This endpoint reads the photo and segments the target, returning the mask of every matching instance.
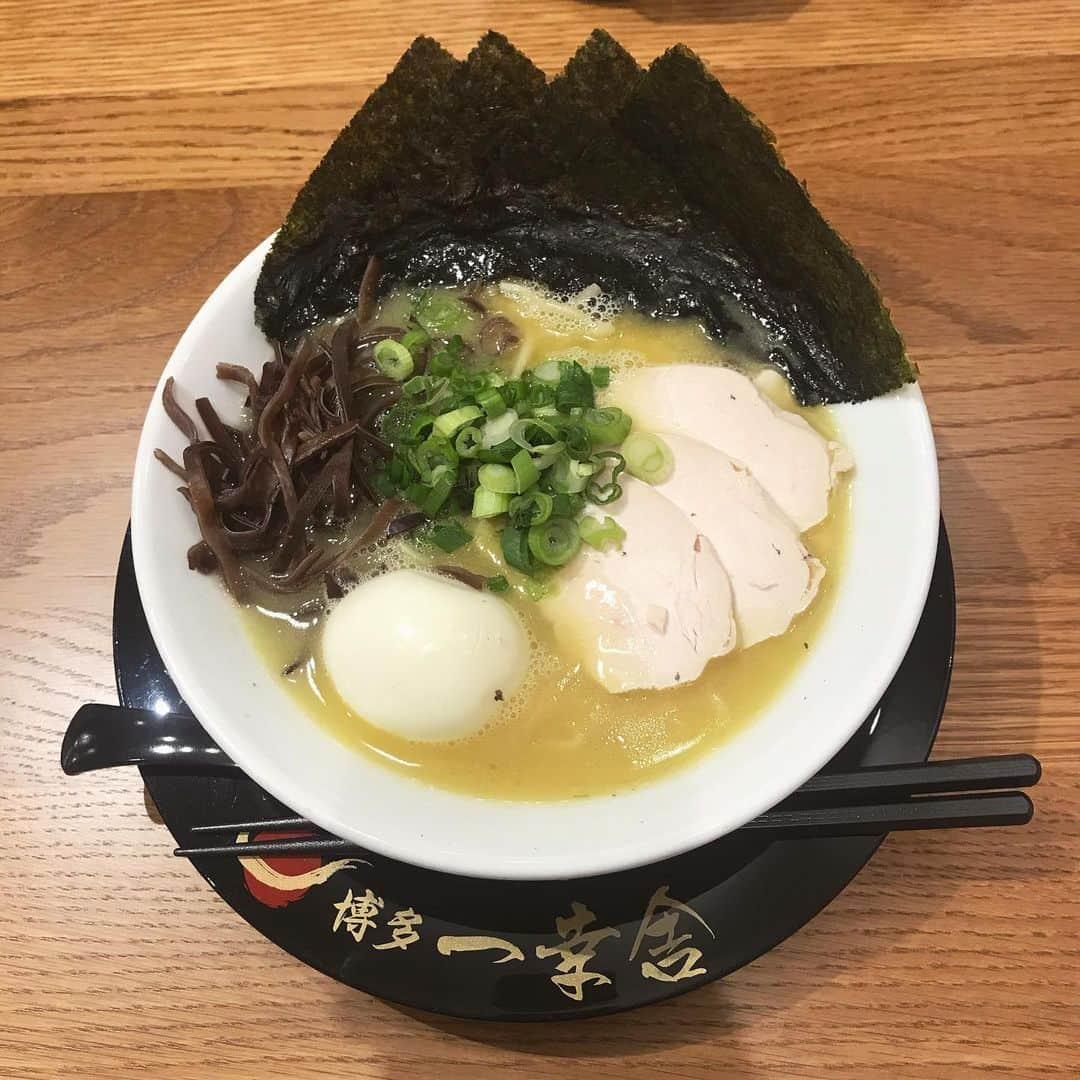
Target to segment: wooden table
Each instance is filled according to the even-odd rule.
[[[1071,2],[695,0],[344,3],[322,6],[243,0],[165,4],[38,1],[0,4],[0,574],[0,694],[0,1075],[7,1077],[470,1077],[513,1067],[532,1077],[928,1077],[1077,1075],[1080,1070],[1080,791],[1080,425],[1080,14]],[[153,384],[179,333],[223,274],[275,225],[331,138],[417,32],[431,32],[459,55],[494,24],[552,72],[593,25],[605,24],[644,62],[678,39],[690,43],[777,132],[788,157],[823,209],[875,271],[918,364],[939,440],[943,503],[955,552],[960,608],[956,673],[937,755],[1033,750],[1046,765],[1035,823],[1026,830],[895,836],[828,911],[780,948],[732,977],[663,1006],[575,1026],[490,1026],[415,1015],[343,988],[277,951],[219,903],[147,816],[134,770],[65,781],[57,765],[60,737],[75,706],[88,699],[111,700],[110,601],[137,435]]]

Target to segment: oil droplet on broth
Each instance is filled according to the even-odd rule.
[[[309,656],[303,678],[284,680],[289,692],[346,746],[377,757],[383,764],[433,785],[478,796],[539,800],[606,794],[659,778],[711,752],[768,706],[804,659],[831,608],[841,570],[849,506],[849,481],[842,479],[832,494],[829,517],[802,537],[804,544],[828,569],[816,599],[783,635],[711,661],[697,680],[669,689],[610,695],[584,674],[575,660],[562,652],[536,605],[513,591],[506,595],[529,633],[533,659],[524,685],[477,735],[447,743],[416,743],[385,733],[351,712],[337,694],[320,663],[317,626],[309,632],[264,609],[245,607],[245,622],[275,673],[300,656]],[[735,365],[751,373],[762,366],[744,356],[733,356],[689,320],[655,320],[617,307],[596,293],[580,299],[582,319],[562,323],[522,290],[510,295],[492,285],[479,295],[487,309],[511,318],[521,330],[529,367],[555,355],[611,367],[613,383],[621,372],[639,366],[680,362]],[[372,572],[450,562],[484,575],[501,572],[493,538],[482,536],[450,557],[430,558],[404,538],[380,548]],[[763,391],[801,414],[828,439],[839,437],[827,409],[796,408],[777,386]],[[385,300],[379,321],[402,323],[408,304],[404,291]],[[600,319],[609,319],[597,334]]]

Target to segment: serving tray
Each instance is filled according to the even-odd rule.
[[[737,970],[798,930],[844,889],[879,846],[883,837],[770,841],[760,836],[736,833],[676,858],[624,872],[568,881],[512,882],[453,876],[407,865],[370,852],[362,858],[209,858],[193,860],[195,867],[226,903],[265,937],[306,964],[350,986],[403,1005],[465,1018],[504,1020],[559,1020],[600,1015],[664,1000]],[[903,664],[875,711],[825,771],[926,759],[937,732],[951,676],[955,622],[955,591],[950,549],[942,522],[933,577],[924,613]],[[187,774],[142,765],[143,780],[177,844],[192,843],[192,826],[286,815],[292,813],[241,773]],[[155,648],[142,609],[127,536],[118,567],[113,616],[114,664],[121,705],[188,713]]]

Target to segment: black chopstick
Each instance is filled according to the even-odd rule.
[[[775,831],[785,838],[879,835],[887,832],[945,828],[1006,826],[1027,824],[1033,816],[1033,805],[1028,796],[1018,791],[929,796],[893,803],[769,811],[742,827],[752,831]]]
[[[994,788],[1036,785],[1041,777],[1041,764],[1030,755],[1007,755],[956,760],[869,767],[854,772],[818,775],[773,809],[744,825],[744,829],[775,834],[783,838],[872,835],[905,830],[1026,824],[1033,815],[1032,801],[1019,791],[988,791]],[[302,816],[197,826],[190,830],[194,836],[308,829],[313,836],[204,846],[179,847],[174,854],[186,857],[333,853],[363,851],[353,843],[331,836]]]
[[[866,767],[852,772],[820,774],[812,778],[779,804],[775,811],[793,809],[799,802],[809,801],[821,806],[823,796],[830,796],[830,803],[845,803],[856,800],[869,803],[881,803],[890,798],[914,795],[941,794],[1035,786],[1041,777],[1041,764],[1028,753]],[[305,817],[291,816],[277,818],[195,826],[189,832],[201,835],[296,829],[320,829]]]
[[[1030,822],[1034,807],[1026,795],[1018,791],[930,796],[894,803],[770,811],[746,824],[743,829],[774,834],[779,839],[881,835],[888,832],[965,827],[983,827],[1021,825]],[[217,845],[177,848],[173,854],[190,858],[214,856],[265,856],[366,853],[364,849],[349,841],[323,834],[318,836]]]
[[[1038,760],[1029,754],[1014,754],[894,765],[868,766],[852,772],[819,774],[809,780],[782,804],[817,795],[843,796],[872,795],[875,801],[882,801],[884,797],[980,791],[1035,786],[1041,777],[1041,766]]]

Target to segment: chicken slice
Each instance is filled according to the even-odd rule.
[[[736,635],[730,582],[711,543],[683,512],[648,484],[626,478],[620,500],[604,509],[627,531],[623,548],[598,551],[586,546],[558,576],[558,593],[540,602],[561,643],[583,666],[585,671],[612,693],[666,687],[698,678],[709,660],[734,648]]]
[[[673,475],[654,489],[675,504],[712,543],[731,582],[740,648],[783,633],[797,614],[805,609],[814,597],[825,572],[823,565],[808,552],[791,522],[746,467],[707,444],[680,434],[664,434],[675,461]]]
[[[850,466],[850,458],[813,429],[801,416],[775,406],[744,374],[721,366],[678,364],[639,368],[622,374],[612,386],[611,399],[631,415],[637,429],[686,435],[706,443],[748,467],[756,479],[801,533],[823,519],[827,515],[829,495],[838,472]]]

